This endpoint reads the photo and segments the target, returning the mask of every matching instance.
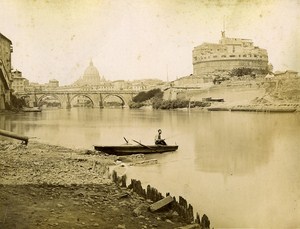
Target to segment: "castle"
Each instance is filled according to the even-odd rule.
[[[268,55],[267,50],[254,46],[252,40],[248,39],[233,38],[229,38],[225,36],[225,31],[222,31],[222,35],[221,40],[217,43],[204,43],[198,46],[193,49],[193,76],[207,77],[214,72],[219,71],[224,72],[228,72],[235,68],[249,68],[254,69],[259,71],[268,69]]]

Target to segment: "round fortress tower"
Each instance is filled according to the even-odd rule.
[[[227,38],[225,35],[225,31],[222,31],[222,35],[221,40],[217,43],[204,43],[198,46],[193,49],[193,74],[196,76],[203,76],[207,75],[216,71],[230,71],[235,68],[249,68],[259,70],[266,70],[268,67],[268,54],[266,49],[262,49],[256,46],[254,46],[252,40],[248,39],[234,38]]]

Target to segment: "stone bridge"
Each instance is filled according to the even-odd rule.
[[[122,102],[122,107],[127,106],[131,102],[133,97],[141,91],[126,90],[122,90],[114,91],[115,90],[107,91],[101,91],[93,90],[87,91],[81,90],[73,91],[47,90],[42,91],[33,91],[21,93],[18,93],[18,97],[29,97],[31,102],[32,100],[38,107],[45,97],[50,96],[58,100],[61,104],[62,108],[70,108],[73,100],[79,96],[83,96],[89,99],[92,103],[93,107],[98,107],[103,108],[104,103],[108,97],[114,96],[119,98]]]

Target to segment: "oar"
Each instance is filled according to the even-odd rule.
[[[146,148],[152,150],[156,151],[156,149],[151,148],[133,139],[132,138],[133,141]]]
[[[123,137],[127,144],[128,144],[128,140],[124,137]]]

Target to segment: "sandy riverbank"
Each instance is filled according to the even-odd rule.
[[[118,157],[96,154],[92,151],[82,150],[75,150],[62,147],[43,144],[38,142],[30,141],[28,146],[22,145],[18,142],[0,141],[0,228],[175,228],[185,225],[177,214],[171,211],[158,213],[150,213],[147,209],[151,202],[144,199],[127,189],[116,186],[109,177],[108,166],[113,165]],[[141,158],[128,157],[123,159],[130,161],[140,160]]]

